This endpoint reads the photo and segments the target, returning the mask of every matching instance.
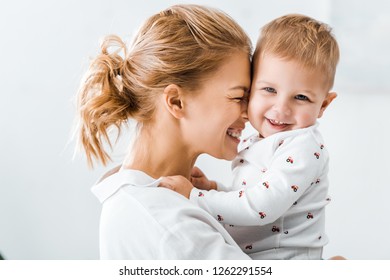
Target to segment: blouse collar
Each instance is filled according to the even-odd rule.
[[[142,171],[130,169],[121,169],[120,166],[114,168],[109,171],[92,187],[91,191],[98,199],[102,203],[107,199],[117,192],[121,187],[129,185],[133,186],[142,187],[157,187],[161,180],[161,178],[157,179],[151,177]]]

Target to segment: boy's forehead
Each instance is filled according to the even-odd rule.
[[[293,63],[296,65],[297,71],[302,71],[308,74],[314,73],[318,78],[318,82],[322,83],[329,84],[329,91],[333,84],[333,77],[329,77],[328,70],[325,65],[312,65],[308,63],[305,60],[292,57],[283,56],[272,52],[263,52],[252,58],[252,66],[253,70],[257,70],[260,66],[264,67],[264,63],[269,63],[271,67],[275,62],[276,59],[280,64],[287,63]],[[253,74],[256,72],[254,71],[251,73]]]

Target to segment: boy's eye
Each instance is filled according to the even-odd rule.
[[[309,98],[307,96],[300,94],[295,97],[295,98],[299,100],[309,100]]]
[[[270,87],[266,87],[262,89],[265,90],[267,92],[272,93],[276,93],[276,90],[274,88]]]

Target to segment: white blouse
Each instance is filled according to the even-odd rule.
[[[117,169],[112,171],[93,187],[92,191],[103,205],[100,223],[100,259],[250,259],[238,246],[220,223],[204,210],[194,205],[184,197],[168,189],[157,187],[160,181],[155,179],[140,171],[125,169],[115,173]]]

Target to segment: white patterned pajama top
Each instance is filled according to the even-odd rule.
[[[224,224],[228,231],[243,250],[252,257],[264,251],[279,249],[295,252],[297,248],[322,248],[328,241],[325,232],[325,206],[329,203],[328,190],[328,167],[329,157],[318,128],[318,123],[310,127],[278,133],[262,139],[255,135],[243,140],[238,157],[232,162],[233,178],[233,185],[227,188],[218,183],[219,191],[205,191],[194,188],[190,197],[191,201],[207,211],[215,218]],[[291,256],[283,257],[278,253],[279,257],[272,254],[266,254],[264,258],[291,258]],[[320,255],[314,258],[321,258]]]

